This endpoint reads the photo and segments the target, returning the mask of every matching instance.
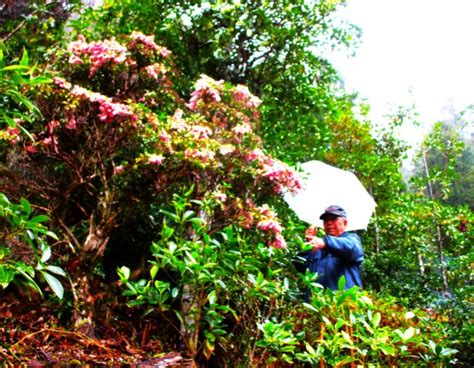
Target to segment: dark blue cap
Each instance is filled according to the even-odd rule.
[[[328,207],[327,207],[324,212],[320,217],[321,220],[324,220],[328,215],[332,215],[334,216],[347,218],[347,214],[345,210],[341,207],[337,205],[332,205]]]

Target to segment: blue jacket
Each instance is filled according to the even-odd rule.
[[[309,251],[301,255],[306,259],[306,266],[311,272],[315,272],[319,275],[317,282],[324,286],[333,290],[338,290],[338,279],[344,275],[346,280],[346,289],[356,286],[362,287],[362,282],[360,274],[360,266],[363,260],[364,256],[360,238],[355,233],[344,232],[341,236],[337,237],[327,235],[323,237],[326,247],[315,252]]]

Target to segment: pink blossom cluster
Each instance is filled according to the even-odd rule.
[[[269,245],[275,248],[286,248],[287,245],[285,240],[281,233],[282,232],[282,228],[279,222],[275,213],[266,205],[262,205],[264,206],[254,208],[258,211],[260,220],[257,224],[257,228],[273,235],[272,239],[269,243]]]
[[[224,156],[232,153],[235,152],[236,149],[235,146],[234,146],[230,144],[222,144],[219,148],[219,153]]]
[[[187,105],[191,111],[195,111],[197,109],[199,101],[210,102],[221,102],[221,94],[224,84],[224,80],[217,81],[205,75],[201,75],[201,77],[196,83],[195,88],[191,95],[191,99]]]
[[[299,192],[302,188],[302,182],[297,173],[286,164],[278,160],[275,160],[264,154],[259,148],[253,150],[248,154],[243,157],[248,161],[257,161],[260,165],[263,171],[262,176],[267,178],[274,183],[274,191],[279,194],[283,193],[287,189],[293,193]]]
[[[92,76],[105,64],[109,62],[116,64],[120,64],[125,62],[127,54],[127,48],[114,40],[115,39],[87,43],[82,35],[80,35],[78,40],[70,43],[68,49],[71,54],[69,60],[69,64],[81,64],[84,62],[84,58],[92,64],[90,71],[90,76]]]
[[[100,112],[98,116],[100,120],[106,123],[110,123],[117,117],[135,117],[130,107],[127,105],[119,103],[115,103],[107,100],[99,105],[99,110]]]
[[[162,155],[152,154],[148,156],[148,163],[156,165],[160,165],[164,160],[164,157]]]
[[[235,100],[244,104],[244,106],[248,107],[249,108],[256,108],[261,104],[261,100],[257,97],[252,94],[246,86],[242,85],[239,84],[232,92],[232,94]]]
[[[170,117],[171,129],[178,131],[178,132],[189,131],[190,127],[183,118],[183,112],[181,109],[177,109],[173,115],[174,116]]]
[[[204,163],[214,159],[216,153],[208,149],[186,149],[184,153],[184,157],[189,158],[196,159]]]
[[[54,77],[52,82],[60,88],[68,90],[72,87],[70,83],[64,79],[59,77]]]
[[[191,136],[195,139],[204,139],[209,137],[212,135],[212,131],[209,127],[205,126],[197,125],[193,125],[190,130]]]
[[[135,31],[129,36],[132,40],[129,47],[135,47],[139,43],[143,44],[145,48],[156,52],[160,56],[166,58],[172,53],[165,47],[157,45],[154,41],[154,36],[152,35],[148,36],[140,32]]]
[[[91,102],[99,103],[99,119],[105,123],[109,123],[113,121],[116,117],[130,117],[135,118],[132,109],[127,105],[120,103],[115,103],[108,97],[99,93],[90,91],[82,87],[75,85],[70,93],[73,96],[85,99]]]
[[[236,125],[233,129],[233,132],[239,137],[249,133],[252,131],[252,128],[250,124],[246,122]]]
[[[274,191],[279,194],[283,193],[287,188],[290,192],[295,193],[299,192],[302,188],[302,183],[300,178],[295,171],[291,169],[288,165],[278,160],[274,160],[269,157],[267,157],[263,163],[263,172],[262,176],[266,177],[274,183]]]
[[[150,78],[157,81],[162,81],[162,82],[166,80],[166,72],[167,72],[166,68],[163,64],[159,63],[156,63],[145,67],[145,70],[149,78]]]

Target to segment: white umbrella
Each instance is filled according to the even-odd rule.
[[[351,230],[366,229],[376,205],[376,203],[354,174],[348,171],[342,170],[319,161],[314,160],[301,164],[303,183],[303,188],[301,192],[297,194],[286,193],[283,198],[295,212],[298,217],[302,220],[316,226],[322,227],[323,223],[319,218],[326,208],[332,205],[338,205],[346,210],[348,223],[346,230]]]

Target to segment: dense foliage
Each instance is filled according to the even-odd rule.
[[[406,147],[394,136],[404,117],[397,116],[386,130],[376,133],[366,117],[367,106],[359,106],[342,90],[335,72],[323,56],[326,48],[352,44],[358,29],[337,22],[336,10],[345,1],[267,1],[215,2],[150,0],[141,2],[109,1],[97,9],[84,7],[64,32],[63,22],[78,3],[74,1],[37,3],[25,1],[1,9],[19,15],[3,21],[5,28],[0,63],[0,286],[2,295],[30,299],[40,294],[56,311],[50,320],[71,330],[62,332],[51,324],[16,341],[6,329],[22,319],[5,317],[0,351],[9,364],[30,361],[22,342],[37,335],[68,336],[110,352],[110,360],[86,360],[73,363],[136,363],[144,357],[159,364],[182,357],[203,366],[329,366],[469,364],[472,341],[472,253],[474,214],[463,202],[449,200],[462,148],[459,136],[444,134],[440,123],[421,146],[419,170],[408,189],[400,173]],[[379,204],[369,230],[362,234],[366,257],[363,271],[366,291],[345,288],[341,278],[339,291],[322,290],[314,281],[315,275],[297,273],[293,264],[304,245],[304,224],[297,220],[280,197],[285,190],[298,191],[301,181],[288,164],[316,158],[352,171],[359,176]],[[126,344],[127,357],[119,356],[93,338],[117,333],[119,324],[123,328],[119,339],[133,341],[145,350],[139,351]],[[40,349],[51,364],[74,358],[47,353]],[[302,290],[311,288],[312,300],[303,304]],[[139,337],[136,328],[145,320],[147,324]],[[23,50],[27,39],[31,49]]]

